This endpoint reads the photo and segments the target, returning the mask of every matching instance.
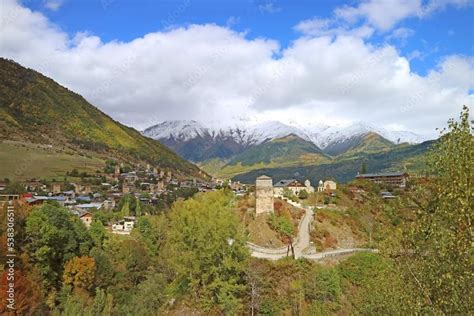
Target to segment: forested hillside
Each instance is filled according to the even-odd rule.
[[[317,165],[282,168],[265,168],[237,175],[233,179],[246,183],[250,183],[258,176],[264,174],[272,177],[276,179],[295,178],[302,180],[309,179],[314,183],[322,179],[331,178],[341,182],[345,183],[353,179],[360,170],[362,165],[365,164],[368,172],[393,171],[405,171],[417,173],[422,173],[425,165],[423,155],[426,154],[431,147],[437,141],[429,141],[421,144],[410,146],[402,146],[386,152],[368,154],[364,153],[359,153],[353,156],[342,157],[329,163],[324,163]]]
[[[89,155],[97,155],[105,157],[113,156],[122,160],[133,162],[148,162],[152,164],[175,170],[183,174],[198,174],[199,169],[178,156],[157,141],[145,137],[134,129],[123,125],[108,116],[89,103],[82,97],[35,71],[27,69],[12,61],[0,58],[0,139],[32,143],[46,144],[58,148],[68,149],[76,153],[85,151]]]

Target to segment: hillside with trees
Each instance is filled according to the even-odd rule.
[[[194,165],[179,157],[159,142],[143,136],[134,129],[123,125],[108,116],[89,103],[81,96],[61,86],[54,81],[33,70],[25,68],[14,62],[0,57],[0,139],[7,144],[25,144],[31,147],[30,144],[44,145],[55,150],[50,150],[49,155],[66,154],[70,156],[82,155],[104,159],[114,157],[122,161],[140,163],[148,163],[175,170],[179,173],[189,175],[199,175],[199,169]],[[7,156],[2,155],[0,161],[9,163]],[[29,153],[36,154],[36,148],[32,148]]]
[[[399,199],[392,202],[372,201],[380,188],[365,186],[367,193],[374,189],[375,195],[359,204],[349,205],[349,192],[326,202],[330,205],[352,207],[352,212],[340,213],[341,217],[330,218],[331,210],[320,213],[331,220],[349,223],[348,218],[362,232],[371,230],[363,216],[370,213],[382,229],[373,229],[371,247],[379,249],[378,253],[361,252],[335,261],[314,261],[289,257],[275,261],[252,258],[246,245],[249,235],[238,209],[244,205],[236,200],[233,192],[227,189],[195,194],[192,198],[176,200],[170,209],[145,214],[130,200],[124,200],[121,206],[137,216],[136,226],[129,236],[111,234],[103,225],[103,217],[95,216],[89,229],[74,215],[54,202],[32,207],[20,202],[16,205],[15,220],[17,258],[15,289],[19,314],[98,315],[204,314],[209,315],[344,315],[348,314],[377,315],[450,314],[468,315],[473,309],[473,286],[472,219],[474,206],[472,201],[473,131],[466,107],[457,122],[453,119],[427,157],[428,166],[427,177],[412,182],[408,189],[398,192]],[[0,219],[0,260],[6,260],[6,211]],[[0,300],[6,302],[7,271],[5,266],[0,281]],[[315,203],[311,196],[300,196],[308,204]],[[276,216],[285,217],[286,211],[281,210]],[[0,314],[5,313],[5,306],[0,304]]]

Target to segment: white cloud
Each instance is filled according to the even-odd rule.
[[[366,19],[368,22],[379,30],[386,31],[392,28],[401,20],[411,16],[415,16],[422,8],[421,0],[371,0],[369,1],[364,1],[356,7],[346,6],[339,8],[335,10],[335,15],[339,18],[352,22],[356,22],[360,19]]]
[[[86,32],[69,36],[52,24],[42,15],[22,7],[11,1],[1,0],[3,9],[0,37],[0,55],[13,59],[26,66],[36,69],[82,95],[92,103],[122,122],[141,129],[164,119],[225,119],[233,116],[254,115],[272,119],[287,117],[324,124],[357,121],[374,122],[383,126],[405,126],[411,130],[424,133],[444,125],[447,118],[456,116],[461,104],[473,104],[468,92],[474,85],[474,61],[472,57],[449,56],[425,77],[411,72],[409,60],[401,56],[395,47],[388,45],[377,47],[365,42],[362,38],[351,33],[330,34],[300,38],[282,50],[276,41],[265,39],[248,40],[245,34],[235,32],[228,28],[209,24],[177,28],[163,32],[150,33],[128,42],[113,41],[105,43],[98,37]]]
[[[57,11],[62,5],[62,0],[45,0],[44,3],[44,7],[48,9],[53,11]]]
[[[415,31],[411,29],[403,27],[402,27],[395,29],[388,37],[389,39],[393,39],[404,40],[414,35],[415,33]]]
[[[271,13],[269,14],[280,12],[281,10],[281,8],[276,5],[275,2],[271,1],[266,1],[258,5],[258,8],[261,13]]]
[[[407,18],[414,17],[423,18],[428,16],[449,6],[453,6],[459,8],[472,5],[474,4],[474,0],[431,0],[423,2],[422,0],[364,0],[355,6],[344,5],[335,9],[331,18],[322,20],[315,18],[304,21],[297,25],[296,29],[306,34],[313,35],[320,35],[322,31],[327,31],[328,28],[344,30],[347,31],[357,27],[353,26],[362,23],[366,29],[375,29],[381,32],[386,32],[394,28],[401,21]],[[398,30],[403,30],[403,27]]]
[[[329,36],[350,35],[363,38],[368,38],[373,35],[374,29],[367,25],[361,25],[363,26],[353,28],[349,25],[338,21],[333,19],[325,19],[313,18],[306,20],[302,21],[295,26],[294,29],[306,35],[313,36]]]

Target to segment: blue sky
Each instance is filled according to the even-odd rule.
[[[192,0],[163,1],[143,0],[133,1],[116,0],[50,1],[59,5],[58,9],[53,10],[45,6],[49,1],[38,0],[34,1],[25,1],[25,5],[44,14],[65,31],[71,34],[86,31],[98,36],[104,41],[129,41],[148,33],[165,30],[171,27],[185,26],[191,24],[202,24],[213,23],[223,26],[228,26],[239,32],[246,32],[248,39],[263,37],[277,40],[284,48],[301,35],[293,28],[301,21],[315,17],[326,18],[330,17],[334,9],[343,5],[356,3],[356,1],[326,0],[320,1],[301,0],[285,1],[245,0],[240,1]],[[397,23],[398,27],[410,29],[412,35],[405,39],[389,39],[389,32],[377,32],[369,41],[375,45],[380,45],[388,41],[397,47],[402,55],[412,58],[412,70],[420,74],[424,74],[438,63],[443,56],[454,54],[472,55],[474,51],[474,6],[461,7],[449,6],[430,16],[421,20],[415,17],[408,18]]]
[[[362,121],[395,131],[409,131],[434,136],[435,128],[444,126],[448,118],[457,116],[463,104],[472,106],[474,86],[474,0],[328,0],[324,1],[294,0],[205,1],[189,0],[168,1],[82,0],[0,0],[2,21],[0,25],[0,55],[37,70],[84,96],[87,100],[114,118],[128,125],[141,129],[165,120],[187,119],[224,121],[242,119],[297,121],[316,128],[327,125],[345,126]]]

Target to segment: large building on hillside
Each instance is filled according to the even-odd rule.
[[[273,182],[271,178],[267,176],[263,175],[256,179],[256,214],[269,213],[273,213],[274,211],[273,186]]]
[[[382,173],[362,174],[358,174],[355,179],[364,179],[372,181],[378,184],[383,184],[392,186],[396,187],[405,188],[409,175],[405,172],[400,172],[396,173]]]
[[[297,195],[300,191],[304,190],[308,193],[313,193],[314,191],[314,187],[312,187],[310,181],[306,180],[304,184],[301,183],[295,179],[285,179],[278,181],[274,186],[274,192],[275,196],[283,196],[283,193],[285,189],[291,190],[293,194]]]

